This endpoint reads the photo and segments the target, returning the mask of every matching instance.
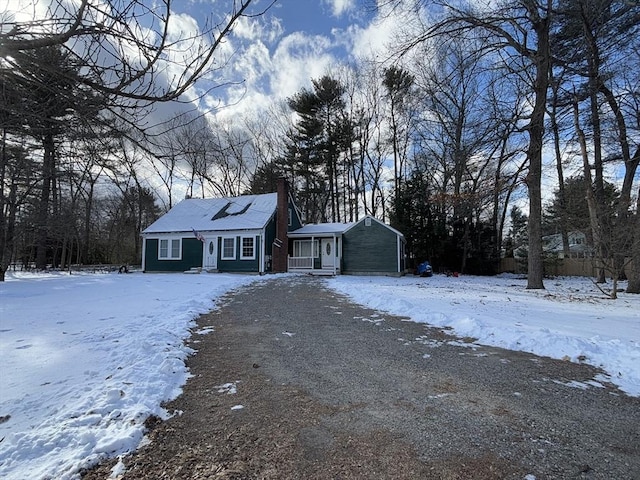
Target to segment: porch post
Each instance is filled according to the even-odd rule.
[[[338,258],[338,254],[336,238],[336,234],[334,232],[333,237],[333,253],[332,251],[333,259],[333,275],[335,276],[337,272],[336,263],[336,259]]]
[[[146,242],[147,238],[143,235],[142,244],[142,252],[141,265],[143,274],[146,270]]]
[[[262,231],[259,237],[259,248],[258,252],[259,266],[259,274],[262,275],[265,273],[264,262],[264,239]]]
[[[311,253],[312,261],[311,270],[313,271],[315,268],[315,247],[314,249],[315,242],[315,238],[312,234],[311,239]]]

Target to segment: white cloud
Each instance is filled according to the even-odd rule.
[[[332,11],[333,16],[339,17],[348,12],[353,10],[355,7],[355,0],[324,0],[324,3],[329,5]]]
[[[271,87],[274,94],[279,97],[289,96],[298,91],[303,87],[310,85],[311,78],[318,78],[325,74],[330,65],[335,62],[335,58],[328,52],[332,44],[329,39],[323,36],[310,36],[297,32],[286,37],[281,41],[273,55],[274,67],[274,74],[271,80]]]
[[[398,8],[386,9],[382,8],[371,22],[364,27],[354,25],[350,26],[346,33],[349,37],[352,44],[352,55],[356,58],[372,58],[380,60],[389,57],[394,47],[398,45],[402,36],[406,35],[415,28],[414,24],[419,23],[419,17],[414,13],[409,13]]]
[[[5,6],[0,8],[0,32],[4,32],[13,28],[13,22],[27,22],[33,19],[44,19],[49,17],[48,9],[50,2],[39,1],[34,3],[32,0],[5,0]]]
[[[234,59],[236,73],[244,79],[244,83],[227,88],[228,108],[221,109],[218,117],[228,117],[265,111],[274,104],[295,94],[303,88],[310,86],[312,79],[322,77],[336,60],[328,51],[332,42],[325,36],[310,36],[300,32],[296,32],[282,38],[272,53],[260,42],[252,44]]]
[[[263,41],[269,43],[273,43],[283,34],[284,30],[280,19],[274,16],[263,16],[259,17],[240,17],[233,28],[233,33],[236,37],[251,41]]]

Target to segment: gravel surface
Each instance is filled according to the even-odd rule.
[[[628,397],[613,387],[580,389],[567,385],[571,381],[587,382],[600,372],[592,367],[495,348],[472,345],[445,332],[353,304],[344,297],[327,289],[322,279],[307,277],[279,277],[227,294],[220,309],[199,318],[199,327],[213,328],[213,333],[192,336],[189,345],[198,352],[187,361],[193,375],[180,397],[165,406],[174,416],[166,422],[148,420],[150,442],[125,459],[124,479],[525,479],[640,479],[640,399]],[[84,480],[106,479],[116,460],[85,473]]]

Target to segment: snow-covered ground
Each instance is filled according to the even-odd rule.
[[[640,295],[620,293],[617,300],[607,299],[588,277],[567,277],[545,281],[545,290],[526,290],[526,279],[512,275],[493,277],[478,277],[472,276],[450,277],[438,275],[430,278],[408,276],[399,278],[383,277],[360,277],[340,276],[329,280],[329,285],[336,290],[346,294],[355,302],[390,313],[410,317],[413,321],[426,323],[433,326],[451,328],[454,335],[477,339],[476,343],[532,353],[543,356],[585,363],[602,368],[608,374],[599,376],[599,380],[611,382],[630,395],[640,396]]]
[[[160,406],[163,401],[177,397],[188,376],[184,361],[190,353],[183,340],[193,333],[196,316],[215,308],[218,297],[234,288],[258,281],[268,281],[271,276],[148,274],[105,274],[82,275],[50,274],[45,275],[11,274],[0,289],[0,479],[69,479],[78,477],[78,471],[107,456],[115,456],[136,448],[143,439],[144,421],[151,414],[165,418],[170,414]],[[365,305],[436,326],[449,327],[459,336],[471,336],[483,343],[601,366],[609,375],[607,379],[631,395],[640,395],[640,296],[623,294],[619,300],[605,300],[588,279],[546,280],[547,291],[526,291],[526,281],[513,277],[408,277],[400,278],[343,276],[328,280],[328,285]]]
[[[112,456],[135,449],[143,437],[145,419],[151,414],[166,418],[170,414],[160,407],[162,401],[176,398],[189,375],[184,361],[191,352],[183,345],[198,316],[215,308],[215,300],[227,291],[267,277],[232,275],[133,274],[125,275],[112,274],[53,274],[11,274],[0,287],[0,479],[76,479],[78,470],[96,463],[107,455]]]

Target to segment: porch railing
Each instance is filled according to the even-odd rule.
[[[288,264],[289,270],[302,269],[313,269],[314,263],[314,257],[288,257]]]

